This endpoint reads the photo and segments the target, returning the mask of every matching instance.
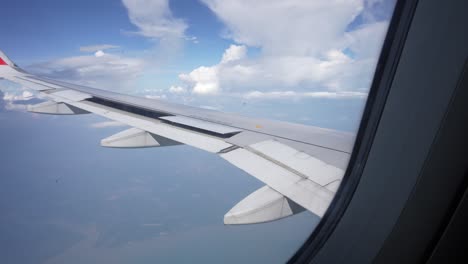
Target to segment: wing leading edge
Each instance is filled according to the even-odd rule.
[[[320,217],[325,213],[334,196],[344,174],[355,137],[350,134],[321,128],[268,120],[255,119],[214,111],[110,92],[48,79],[30,74],[18,67],[0,51],[0,77],[36,91],[50,100],[27,108],[32,112],[47,114],[65,114],[70,115],[92,113],[133,127],[102,140],[101,146],[122,148],[159,147],[186,144],[218,155],[230,163],[266,184],[233,207],[224,217],[224,224],[250,224],[277,220],[307,210]]]

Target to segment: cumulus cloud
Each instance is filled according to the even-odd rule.
[[[379,6],[394,1],[358,0],[277,1],[263,0],[255,1],[241,0],[235,1],[201,0],[225,25],[222,37],[232,40],[234,44],[230,45],[219,57],[219,63],[212,65],[201,65],[193,70],[178,74],[179,83],[163,89],[161,94],[147,96],[151,98],[164,99],[170,97],[187,98],[189,94],[196,95],[232,95],[250,99],[314,98],[363,98],[367,92],[388,24],[389,14],[380,12]],[[148,59],[140,59],[112,52],[120,46],[108,44],[101,44],[80,47],[80,51],[90,54],[59,59],[34,65],[29,68],[33,72],[53,78],[63,79],[89,86],[119,91],[134,90],[137,78],[155,64],[149,61],[161,61],[161,57]],[[168,55],[166,47],[172,50],[181,41],[197,41],[196,37],[186,36],[188,25],[184,20],[174,16],[170,9],[168,0],[121,0],[128,11],[129,20],[138,28],[134,33],[158,42],[161,54]],[[248,50],[256,52],[256,56],[249,56]]]
[[[154,69],[158,69],[171,63],[183,53],[183,49],[186,42],[198,43],[197,37],[193,36],[187,36],[185,32],[189,26],[183,19],[175,17],[170,9],[169,0],[122,0],[123,4],[127,10],[130,21],[137,29],[132,31],[124,31],[131,35],[136,35],[144,37],[151,41],[155,46],[145,51],[145,57],[149,65]]]
[[[218,70],[218,66],[206,67],[202,66],[195,69],[188,74],[179,74],[179,78],[187,84],[192,87],[192,92],[199,94],[215,94],[219,91]]]
[[[363,0],[333,0],[305,1],[301,0],[283,1],[260,0],[256,1],[244,0],[234,1],[212,0],[202,0],[226,26],[228,31],[227,36],[235,41],[249,46],[260,47],[265,54],[284,55],[309,55],[318,56],[321,52],[338,47],[337,40],[346,29],[348,25],[363,9]]]
[[[80,51],[83,52],[93,52],[102,51],[110,49],[114,49],[119,48],[119,46],[107,44],[97,44],[99,45],[94,45],[84,46],[80,47]]]
[[[386,32],[388,25],[388,21],[373,22],[375,23],[365,24],[360,26],[354,30],[349,32],[346,32],[344,38],[346,39],[345,42],[346,47],[350,49],[357,57],[357,59],[377,58],[380,52],[381,46],[385,37]]]
[[[239,46],[235,45],[230,45],[230,46],[224,53],[221,60],[221,63],[226,63],[243,59],[245,58],[247,53],[247,49],[246,46],[242,45]]]
[[[186,87],[196,94],[209,95],[224,93],[242,94],[250,98],[292,98],[305,97],[350,98],[364,97],[369,87],[387,27],[389,15],[385,16],[379,15],[372,16],[382,3],[374,1],[352,0],[348,1],[336,0],[308,1],[295,0],[291,1],[270,1],[264,0],[254,1],[242,0],[236,1],[202,0],[210,9],[226,26],[224,37],[231,39],[240,45],[231,45],[223,54],[218,64],[198,67],[187,73],[180,74],[179,78]],[[258,48],[261,54],[252,58],[247,57],[247,47]]]
[[[207,67],[203,66],[195,69],[187,74],[180,74],[179,77],[185,84],[191,87],[193,93],[198,94],[214,94],[218,93],[220,88],[219,77],[220,72],[224,66],[243,59],[246,57],[247,49],[244,45],[230,45],[229,49],[226,49],[219,64],[217,65]]]
[[[105,55],[105,53],[101,50],[97,50],[99,51],[96,51],[94,55],[97,57],[101,57]]]
[[[169,6],[168,0],[123,0],[123,3],[127,9],[130,21],[140,30],[136,33],[149,38],[167,38],[176,37],[181,38],[185,37],[185,31],[188,26],[182,19],[176,18],[173,16]]]
[[[27,110],[28,105],[26,104],[21,104],[15,103],[11,101],[6,101],[5,106],[4,104],[4,109],[10,111],[18,111],[23,112]]]
[[[340,50],[330,50],[324,54],[322,59],[309,56],[269,56],[253,59],[246,59],[245,55],[245,51],[239,53],[243,56],[231,56],[233,50],[240,50],[239,46],[246,50],[246,46],[241,46],[231,45],[224,53],[221,60],[218,64],[211,66],[202,66],[193,70],[187,74],[180,74],[179,77],[182,82],[190,88],[193,93],[205,95],[208,94],[217,94],[222,91],[227,92],[236,92],[250,90],[253,88],[267,91],[275,88],[287,89],[298,88],[298,86],[309,87],[318,90],[343,90],[344,82],[349,80],[348,76],[354,77],[365,69],[365,61],[355,61],[347,56]],[[367,85],[358,83],[354,84],[348,81],[350,88],[361,87]]]
[[[186,89],[184,87],[178,86],[174,86],[174,85],[169,88],[169,92],[175,94],[181,94],[186,93]]]
[[[33,93],[29,92],[31,91],[23,90],[21,94],[10,93],[8,92],[4,93],[3,100],[6,101],[27,101],[33,99],[34,97]]]
[[[0,91],[0,102],[1,100],[0,106],[0,110],[5,109],[11,111],[26,111],[29,104],[32,99],[36,98],[36,95],[29,91],[25,88],[21,86],[12,83],[8,83],[5,81],[1,82],[2,87],[2,91]]]

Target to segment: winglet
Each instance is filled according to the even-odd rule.
[[[8,72],[12,72],[24,74],[28,74],[26,73],[28,72],[19,67],[11,60],[8,57],[1,49],[0,52],[0,69],[2,69],[4,70],[1,70],[0,75],[5,75]],[[3,67],[5,66],[10,66],[8,67]],[[1,79],[2,76],[0,76]]]
[[[7,66],[14,67],[14,63],[0,50],[0,66]]]
[[[0,56],[0,66],[3,65],[8,65]]]

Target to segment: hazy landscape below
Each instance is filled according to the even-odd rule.
[[[58,117],[54,116],[42,116],[13,111],[2,111],[0,115],[1,176],[0,181],[0,209],[2,213],[0,220],[0,263],[7,263],[242,263],[272,263],[283,262],[291,256],[309,235],[318,221],[316,217],[307,212],[279,221],[259,225],[223,226],[223,215],[239,201],[262,185],[259,181],[227,163],[217,156],[186,146],[127,150],[102,148],[98,145],[101,139],[126,128],[114,127],[96,128],[95,124],[106,120],[91,115]]]

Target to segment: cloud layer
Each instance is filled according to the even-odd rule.
[[[92,55],[86,55],[69,57],[31,65],[28,69],[35,73],[52,78],[65,80],[89,86],[112,90],[125,90],[133,87],[138,76],[144,71],[145,61],[141,59],[106,53],[102,50],[98,50]],[[95,49],[88,49],[90,51]]]
[[[28,105],[37,100],[33,100],[38,98],[37,94],[30,91],[26,88],[20,85],[4,80],[0,80],[0,111],[3,109],[11,111],[26,111]]]

